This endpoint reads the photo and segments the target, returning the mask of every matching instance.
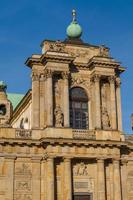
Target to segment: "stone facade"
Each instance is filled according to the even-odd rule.
[[[44,41],[42,44],[42,55],[34,55],[25,62],[31,68],[32,90],[28,92],[10,117],[9,125],[7,128],[7,123],[0,128],[0,200],[70,200],[74,199],[87,200],[133,200],[133,136],[127,136],[123,133],[122,128],[121,98],[120,91],[120,75],[124,70],[117,61],[110,57],[109,53],[109,49],[104,46],[95,46],[82,43],[78,43],[66,41]],[[70,107],[70,91],[74,88],[83,88],[88,98],[88,109],[86,118],[88,121],[87,129],[75,128],[71,127]],[[0,103],[4,100],[0,99]]]

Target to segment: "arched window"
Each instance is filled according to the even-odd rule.
[[[76,88],[72,88],[70,92],[70,125],[72,128],[79,129],[88,129],[88,98],[86,94],[85,90],[79,87],[74,87]]]

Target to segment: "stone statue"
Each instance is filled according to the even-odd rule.
[[[58,127],[62,127],[63,125],[63,114],[61,109],[60,106],[57,106],[54,112],[55,118],[55,126]]]
[[[102,125],[103,129],[107,129],[110,128],[110,121],[108,113],[106,108],[104,107],[102,110]]]

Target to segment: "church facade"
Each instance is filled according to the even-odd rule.
[[[82,30],[76,19],[75,11],[73,11],[73,21],[67,29],[68,40],[62,41],[54,41],[46,40],[41,43],[42,54],[34,54],[26,60],[26,65],[31,68],[32,89],[25,95],[17,104],[13,109],[14,98],[10,99],[6,91],[6,85],[0,81],[0,200],[133,200],[133,135],[127,136],[122,130],[121,91],[120,87],[121,85],[120,74],[126,70],[118,62],[109,55],[109,48],[102,46],[96,46],[85,43],[80,39]]]

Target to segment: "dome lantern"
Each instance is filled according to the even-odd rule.
[[[72,10],[72,13],[73,19],[69,26],[67,28],[66,32],[69,39],[79,39],[80,38],[82,34],[82,30],[81,26],[77,23],[76,16],[76,11],[74,10]]]

